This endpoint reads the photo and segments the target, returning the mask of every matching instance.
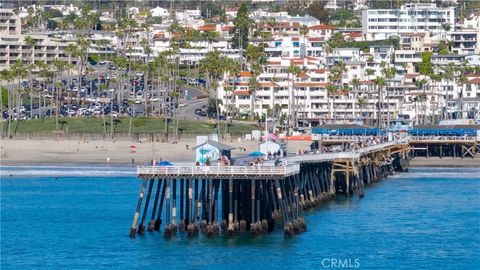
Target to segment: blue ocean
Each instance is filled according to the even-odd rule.
[[[342,198],[305,213],[308,231],[285,240],[282,230],[252,238],[247,234],[234,237],[222,236],[212,239],[202,236],[191,239],[180,233],[174,238],[165,239],[161,233],[147,233],[134,239],[128,237],[141,183],[136,179],[134,168],[78,166],[38,166],[34,167],[2,166],[1,171],[1,269],[251,269],[480,269],[480,168],[412,168],[409,173],[402,173],[386,179],[366,189],[364,198]]]

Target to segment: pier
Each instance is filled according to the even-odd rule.
[[[186,233],[190,238],[202,233],[212,238],[220,234],[234,235],[241,232],[249,232],[253,236],[273,231],[277,227],[283,228],[284,236],[289,237],[308,230],[303,215],[304,210],[329,201],[338,196],[350,196],[354,194],[363,197],[365,187],[397,171],[407,171],[410,147],[406,142],[389,141],[359,148],[354,147],[346,151],[330,153],[313,152],[300,155],[288,156],[281,159],[281,165],[277,166],[272,162],[266,162],[262,165],[246,166],[139,166],[136,171],[142,183],[136,209],[130,231],[131,238],[149,231],[163,231],[164,237],[172,237],[179,233]]]

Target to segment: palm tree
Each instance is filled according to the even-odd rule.
[[[341,94],[346,97],[345,99],[346,101],[350,98],[348,98],[350,91],[351,93],[352,88],[347,85],[344,85],[341,90]],[[344,108],[344,119],[346,122],[347,118],[347,103],[345,103]],[[353,110],[352,112],[352,117],[353,115]]]
[[[102,117],[104,133],[104,137],[106,137],[107,130],[106,128],[105,111],[103,107],[102,108]],[[108,85],[103,83],[101,83],[98,88],[101,93],[107,89],[108,89]],[[113,123],[113,119],[111,119],[111,124]],[[112,126],[111,127],[112,129]]]
[[[378,93],[378,97],[377,116],[377,127],[379,128],[383,128],[383,118],[382,114],[383,104],[383,87],[386,85],[385,80],[383,77],[376,77],[374,80],[374,84],[376,85]]]
[[[367,99],[364,97],[361,96],[357,98],[357,105],[359,106],[360,110],[360,116],[364,123],[365,124],[364,118],[365,118],[363,114],[363,109],[366,107],[367,103]]]
[[[39,77],[44,79],[43,80],[44,85],[45,87],[47,83],[48,69],[49,68],[47,64],[43,61],[36,61],[35,64],[38,68],[39,72]],[[40,95],[42,91],[39,91],[39,110],[40,118],[42,115],[40,112],[41,99]],[[43,104],[44,107],[46,105],[44,101]]]
[[[388,87],[390,86],[391,82],[391,80],[395,75],[397,71],[395,67],[391,67],[389,68],[387,67],[382,69],[382,73],[384,76],[386,80],[387,88],[386,87],[387,103],[387,127],[390,127],[390,97],[388,93]]]
[[[225,63],[228,61],[226,56],[221,56],[218,51],[211,51],[207,53],[204,59],[201,60],[200,65],[200,69],[207,74],[207,86],[209,90],[210,99],[214,98],[215,104],[216,104],[215,109],[217,113],[217,123],[219,120],[219,114],[218,99],[216,95],[216,91],[215,84],[213,84],[214,80],[217,85],[216,80],[219,80],[223,75],[225,71]],[[217,132],[219,135],[219,127],[217,124]]]
[[[301,57],[305,57],[307,53],[306,50],[306,36],[308,35],[309,29],[307,25],[302,25],[300,29],[299,28],[299,33],[302,37],[303,35],[303,43],[305,47],[305,51],[303,56]]]
[[[2,70],[0,74],[1,74],[1,79],[7,81],[7,103],[6,105],[8,114],[8,118],[7,137],[10,138],[11,123],[13,115],[13,106],[14,108],[13,101],[13,89],[11,89],[11,85],[13,82],[15,78],[15,74],[13,69],[10,69],[6,70]],[[2,137],[3,135],[3,125],[2,126]],[[1,105],[5,106],[5,103]],[[3,120],[2,123],[3,124]]]
[[[12,96],[12,106],[15,107],[16,102],[16,106],[20,106],[22,101],[21,94],[21,80],[27,76],[27,72],[23,65],[23,62],[20,60],[16,60],[10,67],[13,78],[18,80],[18,82],[15,86]],[[9,117],[8,137],[10,138],[11,136],[11,120]],[[19,118],[17,115],[16,120],[18,123]],[[16,93],[16,97],[15,99],[15,95]]]
[[[58,123],[60,100],[59,93],[61,92],[60,89],[62,85],[62,83],[56,80],[57,76],[60,76],[65,69],[66,63],[64,60],[58,59],[54,59],[52,63],[54,68],[54,74],[53,78],[55,98],[56,108],[55,118],[56,124],[56,131],[58,131]]]
[[[326,87],[327,93],[327,95],[332,97],[332,103],[330,111],[331,111],[330,119],[332,119],[333,120],[336,114],[335,109],[335,99],[338,92],[338,87],[335,85],[331,83],[328,83]]]
[[[140,43],[143,48],[144,54],[144,61],[143,65],[144,77],[144,92],[145,112],[145,116],[148,117],[148,108],[147,91],[149,90],[148,85],[149,74],[152,66],[149,62],[149,59],[152,52],[152,50],[147,39],[142,39],[141,43]]]
[[[414,98],[415,103],[416,102],[420,102],[421,104],[426,102],[427,98],[426,92],[425,94],[424,92],[419,94]],[[425,106],[423,104],[424,115],[423,119],[423,124],[425,124],[426,112]],[[415,111],[417,107],[415,104]],[[417,118],[417,125],[418,123],[419,122]],[[417,113],[416,114],[417,116]]]
[[[426,102],[427,98],[427,95],[425,91],[425,87],[428,82],[428,80],[426,79],[416,80],[416,84],[419,90],[421,89],[422,91],[423,92],[418,95],[419,97],[418,101],[421,102],[422,108],[424,115],[423,114],[422,124],[426,124],[427,112],[426,104],[423,103]]]
[[[233,79],[231,81],[231,85],[230,87],[226,87],[225,90],[226,93],[230,92],[230,97],[232,104],[231,102],[232,106],[234,103],[234,99],[233,101],[234,96],[233,93],[235,90],[235,85],[240,72],[240,64],[238,61],[229,59],[226,64],[226,71],[231,75],[233,75]],[[232,111],[228,104],[228,99],[230,98],[225,98],[226,102],[225,107],[227,110],[227,116],[231,116]]]
[[[25,43],[27,47],[31,49],[31,63],[34,63],[35,61],[35,57],[34,50],[37,40],[34,39],[30,36],[26,36],[24,40]]]
[[[334,64],[330,69],[330,73],[328,77],[329,81],[334,84],[336,85],[336,91],[334,92],[338,92],[342,87],[342,80],[343,74],[346,70],[345,63],[342,61],[338,61],[334,63]],[[335,102],[335,95],[333,101]]]
[[[355,97],[358,97],[359,93],[358,94],[359,90],[360,82],[359,78],[355,75],[356,76],[352,79],[351,83],[352,87]],[[353,103],[353,111],[354,113],[356,109],[355,107],[355,103]]]
[[[77,105],[80,100],[80,96],[81,80],[82,75],[84,66],[86,66],[88,59],[88,50],[90,43],[90,41],[86,39],[82,36],[81,35],[77,35],[77,50],[76,48],[75,54],[78,58],[77,62],[78,76],[78,82],[77,101]]]
[[[459,95],[459,102],[460,116],[462,120],[464,118],[463,109],[463,91],[465,88],[465,86],[468,82],[468,78],[464,75],[466,74],[461,74],[459,78],[458,77],[458,82],[461,86],[460,92]]]
[[[295,113],[295,107],[294,109],[295,103],[295,77],[299,72],[300,68],[294,65],[290,65],[287,69],[287,76],[290,82],[291,82],[292,90],[289,90],[288,114],[288,127],[289,131],[295,123],[294,115]],[[290,78],[290,73],[291,75],[291,81]]]
[[[251,108],[251,118],[255,117],[254,116],[255,103],[256,95],[256,91],[260,85],[257,82],[257,78],[263,71],[266,60],[263,45],[256,46],[249,44],[246,49],[246,57],[249,64],[252,75],[251,84],[252,88],[249,87],[250,92]],[[260,109],[263,110],[263,108]]]

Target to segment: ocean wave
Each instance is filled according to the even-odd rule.
[[[428,169],[419,171],[419,170],[412,169],[407,173],[399,173],[391,177],[393,178],[412,178],[445,179],[480,179],[480,169],[477,168],[473,169],[460,168],[450,169],[451,168],[444,170],[443,168],[440,170],[433,170]]]
[[[132,167],[110,166],[75,166],[70,165],[66,166],[0,166],[0,176],[4,177],[9,176],[71,176],[75,177],[96,176],[112,176],[110,177],[119,176],[136,176],[136,168]]]
[[[128,165],[123,166],[119,165],[104,166],[94,165],[37,165],[31,166],[24,165],[20,166],[0,166],[0,177],[21,176],[50,176],[57,177],[61,176],[84,177],[92,177],[99,176],[97,177],[136,176],[136,167],[132,167]],[[192,163],[180,162],[178,163],[174,163],[174,165],[188,165]]]

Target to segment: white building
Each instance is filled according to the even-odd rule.
[[[75,36],[64,33],[54,35],[49,33],[49,35],[40,33],[21,34],[21,18],[15,14],[12,9],[0,9],[0,70],[7,69],[14,63],[19,60],[26,64],[32,63],[36,61],[43,61],[49,65],[55,59],[61,59],[69,62],[76,63],[77,59],[68,55],[66,52],[67,45],[75,42]],[[32,47],[28,46],[25,41],[27,36],[32,37],[36,44]]]
[[[164,8],[158,6],[150,10],[152,17],[160,17],[165,18],[170,16],[170,14],[168,10]]]
[[[414,32],[431,32],[435,35],[445,34],[447,24],[453,31],[454,27],[454,7],[438,7],[434,4],[409,3],[403,6],[399,9],[370,9],[362,11],[362,33],[367,40],[379,40],[386,39],[393,36],[400,36],[401,33]]]
[[[464,29],[460,31],[454,31],[450,32],[451,39],[453,43],[452,49],[452,53],[463,55],[470,54],[476,54],[480,53],[480,28],[474,29]]]

